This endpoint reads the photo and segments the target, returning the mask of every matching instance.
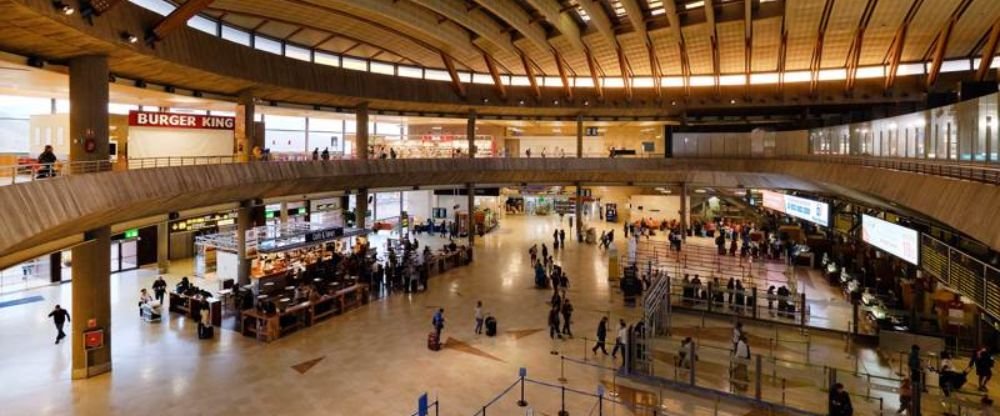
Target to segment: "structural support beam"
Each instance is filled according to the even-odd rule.
[[[744,0],[744,52],[745,56],[744,71],[745,80],[744,87],[744,98],[749,100],[750,96],[750,77],[752,73],[752,48],[753,26],[753,0]]]
[[[984,81],[990,70],[995,55],[997,51],[998,41],[1000,41],[1000,17],[994,23],[990,32],[988,40],[982,51],[981,61],[976,74],[976,81]]]
[[[521,58],[522,64],[524,68],[525,74],[528,77],[530,86],[534,95],[536,99],[541,99],[541,91],[537,81],[533,66],[526,56],[523,54],[521,54]]]
[[[779,34],[780,37],[779,42],[777,71],[779,76],[777,85],[778,91],[782,91],[784,86],[785,72],[787,57],[787,46],[788,32],[786,20],[788,8],[787,7],[788,1],[784,2],[780,31]]]
[[[815,95],[817,90],[819,79],[819,73],[822,63],[824,40],[832,11],[834,0],[826,0],[820,20],[816,41],[813,50],[812,58],[810,62],[810,70],[811,74],[810,85],[810,95]]]
[[[600,78],[596,61],[592,54],[591,54],[589,50],[586,53],[586,57],[588,68],[592,81],[595,92],[598,98],[603,100],[604,96],[603,91],[603,86],[601,85]]]
[[[721,76],[719,43],[718,38],[715,17],[714,5],[712,1],[705,1],[705,7],[706,24],[708,27],[708,31],[711,49],[712,67],[716,94],[719,94],[720,90],[720,74]]]
[[[359,104],[356,108],[356,118],[355,153],[357,159],[364,160],[369,158],[369,107],[367,102]]]
[[[466,93],[465,86],[459,76],[453,61],[450,56],[442,52],[440,55],[443,63],[451,79],[452,87],[459,96],[466,99]]]
[[[494,60],[489,54],[484,53],[483,55],[487,68],[494,83],[494,87],[501,98],[505,100],[507,99],[507,93],[506,86],[503,82]]]
[[[681,69],[681,73],[684,85],[685,96],[690,95],[690,77],[691,73],[689,60],[680,20],[675,2],[671,1],[664,1],[663,3],[666,17],[669,23],[671,32],[676,42],[680,59]]]
[[[471,183],[467,183],[467,202],[468,206],[467,225],[467,234],[470,250],[473,249],[475,242],[475,238],[477,231],[475,216],[475,186]]]
[[[970,5],[972,0],[963,0],[956,8],[937,35],[935,42],[931,60],[931,65],[928,71],[926,81],[926,86],[929,90],[936,82],[942,65],[945,58],[949,41],[955,25]]]
[[[173,31],[186,26],[188,20],[209,6],[214,0],[187,0],[159,22],[150,32],[150,34],[147,38],[148,43],[162,40]]]
[[[846,73],[845,91],[851,91],[855,84],[857,71],[860,59],[861,51],[865,32],[873,14],[878,0],[868,0],[868,1],[860,19],[856,30],[855,35],[849,50],[846,65],[847,75]]]
[[[466,132],[467,144],[469,151],[468,158],[475,158],[475,156],[477,151],[475,143],[476,131],[477,114],[474,110],[470,111],[467,120],[467,125]]]
[[[554,56],[556,63],[558,72],[563,86],[563,90],[565,97],[569,100],[573,100],[573,87],[570,82],[567,70],[566,65],[561,55],[558,51],[554,51]]]
[[[583,118],[583,114],[578,114],[576,118],[576,158],[582,158],[583,156]]]
[[[241,201],[240,205],[236,212],[237,216],[236,238],[237,252],[237,282],[241,287],[250,284],[250,273],[251,265],[247,255],[246,248],[247,242],[246,238],[247,232],[253,228],[254,222],[252,210],[253,201]]]
[[[895,34],[887,52],[886,67],[884,90],[888,91],[893,87],[901,60],[902,53],[906,38],[909,26],[913,20],[924,0],[916,0],[910,7],[907,13]]]
[[[626,96],[626,100],[631,100],[633,95],[631,70],[627,58],[624,52],[621,48],[616,49],[620,71],[624,86],[624,91]]]

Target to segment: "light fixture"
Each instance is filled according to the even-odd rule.
[[[583,103],[584,106],[589,106],[589,100],[585,100]]]
[[[736,100],[734,99],[730,99],[730,104],[735,104],[736,102]]]
[[[53,7],[59,12],[65,15],[72,15],[77,10],[63,1],[59,0],[56,0],[52,2]]]
[[[518,101],[519,106],[520,105],[524,105],[525,103],[526,102],[522,99]]]
[[[555,100],[553,100],[552,103],[554,105],[559,105],[559,100],[557,99]]]
[[[676,106],[676,101],[671,101],[671,105],[674,106]]]
[[[128,43],[133,44],[137,43],[139,39],[137,36],[126,31],[124,31],[120,33],[120,39],[124,42]]]
[[[489,102],[489,99],[487,98],[483,98],[482,101],[484,104]]]

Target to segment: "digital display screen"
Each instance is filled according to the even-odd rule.
[[[766,190],[762,190],[763,202],[763,207],[783,213],[792,217],[811,222],[825,227],[829,226],[829,205],[822,202]]]
[[[918,250],[919,246],[919,233],[915,230],[908,228],[867,215],[862,216],[862,239],[867,243],[915,265],[919,264]]]

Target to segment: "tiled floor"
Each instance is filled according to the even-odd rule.
[[[584,351],[583,340],[550,340],[545,329],[550,291],[534,289],[526,250],[533,242],[551,244],[552,230],[559,225],[557,217],[505,217],[500,228],[476,243],[476,262],[432,279],[429,291],[412,295],[396,294],[266,345],[227,330],[217,331],[214,341],[197,341],[193,322],[174,315],[155,325],[140,322],[134,303],[139,288],[150,286],[156,271],[144,269],[112,276],[114,372],[88,380],[72,382],[69,377],[70,353],[68,344],[53,346],[54,330],[46,315],[54,303],[69,306],[71,283],[2,296],[0,301],[41,294],[45,301],[0,309],[0,415],[95,415],[180,414],[409,415],[415,411],[417,397],[425,392],[440,400],[442,415],[471,415],[516,380],[518,369],[525,366],[531,379],[559,384],[560,370],[559,353],[579,357]],[[606,280],[608,264],[605,255],[594,246],[572,242],[554,255],[572,279],[569,294],[575,305],[574,329],[578,337],[592,336],[599,318],[605,315],[635,321],[641,312],[622,306],[621,297]],[[622,399],[656,404],[660,389],[619,380],[609,371],[578,365],[565,366],[566,386],[593,393],[599,384],[618,387]],[[751,414],[744,404],[724,402],[666,390],[661,396],[669,415],[711,415],[718,404],[722,416]],[[530,407],[538,414],[556,414],[559,409],[559,391],[530,384],[526,390]],[[445,307],[447,322],[443,337],[450,340],[443,352],[429,352],[425,346],[433,309]],[[473,334],[473,307],[481,299],[487,311],[498,318],[500,335],[494,339]],[[516,407],[516,389],[487,410],[490,415],[525,414],[525,409]],[[593,399],[569,395],[570,414],[588,414],[594,407]],[[175,263],[167,280],[171,285],[192,268],[191,264]],[[603,414],[627,415],[640,413],[627,407],[607,405]],[[823,349],[814,350],[813,355],[836,353],[836,337]],[[589,363],[613,367],[611,358],[589,356]],[[677,327],[696,328],[696,319],[678,318]],[[441,244],[422,237],[422,244]]]

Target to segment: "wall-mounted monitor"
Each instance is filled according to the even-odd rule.
[[[871,216],[863,215],[862,220],[862,239],[867,243],[915,265],[919,265],[919,233],[915,230],[905,227]]]
[[[783,213],[792,217],[811,222],[824,227],[829,226],[829,205],[822,202],[766,190],[762,190],[763,202],[763,207]]]

